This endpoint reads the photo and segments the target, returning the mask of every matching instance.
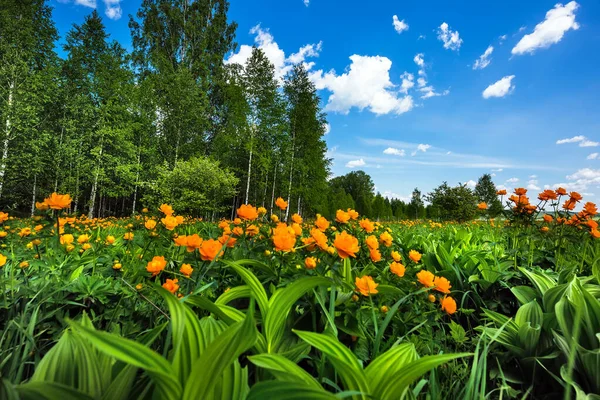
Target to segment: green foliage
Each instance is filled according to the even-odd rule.
[[[441,219],[462,222],[468,221],[474,218],[477,210],[476,205],[477,198],[474,192],[465,185],[459,185],[455,187],[451,187],[445,182],[428,194],[427,198],[431,205],[436,208],[439,212]]]
[[[502,205],[497,195],[497,189],[495,185],[492,180],[492,176],[489,174],[484,174],[479,178],[477,183],[474,189],[475,194],[479,202],[485,202],[488,207],[487,212],[490,217],[494,218],[501,214],[502,210]]]

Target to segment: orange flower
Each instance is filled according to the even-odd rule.
[[[246,227],[246,234],[249,236],[254,236],[258,234],[259,232],[259,228],[255,225],[250,225]]]
[[[336,221],[339,223],[343,224],[347,223],[350,219],[350,215],[346,212],[342,210],[337,210],[336,215]]]
[[[377,249],[378,249],[379,245],[377,238],[373,235],[369,236],[365,239],[365,242],[370,250]]]
[[[288,206],[288,204],[283,198],[279,197],[278,197],[275,202],[276,206],[280,208],[281,210],[285,210]]]
[[[375,227],[374,225],[369,219],[365,218],[361,220],[360,220],[359,224],[362,229],[366,231],[364,232],[371,233],[373,232]]]
[[[397,262],[399,262],[403,259],[398,251],[392,251],[390,254],[394,261]]]
[[[297,223],[293,223],[291,226],[294,231],[295,235],[298,236],[302,235],[302,229],[301,225]]]
[[[178,281],[178,279],[167,279],[165,283],[161,286],[170,292],[174,294],[176,293],[179,288]]]
[[[497,191],[496,194],[502,196],[507,194],[507,191],[504,189]]]
[[[44,211],[48,209],[49,208],[48,204],[44,201],[42,202],[36,202],[35,204],[35,208],[40,211]]]
[[[172,215],[168,215],[161,219],[161,221],[167,230],[172,230],[179,225],[179,222],[178,222],[176,217],[173,217]]]
[[[166,215],[164,216],[172,216],[172,215],[174,212],[173,208],[169,205],[167,204],[163,204],[159,207],[159,211],[160,211]]]
[[[409,257],[413,262],[418,263],[421,259],[422,255],[417,251],[413,250],[410,250],[409,253]]]
[[[548,232],[549,231],[549,227],[547,226],[545,226],[541,228],[540,231],[544,233]]]
[[[232,233],[234,236],[238,236],[239,237],[243,235],[244,231],[242,228],[242,227],[237,226],[233,229]]]
[[[364,296],[368,296],[373,295],[378,293],[377,288],[378,284],[375,282],[371,276],[367,275],[360,278],[356,276],[355,282],[356,290],[360,292]]]
[[[359,249],[358,239],[344,231],[340,234],[336,234],[334,245],[338,252],[339,256],[343,259],[350,257],[356,257],[356,253],[360,250]]]
[[[234,225],[240,225],[242,222],[243,221],[239,218],[235,218],[233,221]]]
[[[555,200],[557,199],[557,195],[556,192],[550,189],[546,189],[538,195],[538,199],[542,201]]]
[[[526,194],[527,193],[527,189],[523,188],[516,188],[514,191],[515,194],[519,196],[522,196]]]
[[[477,207],[478,207],[479,210],[486,210],[488,207],[487,203],[483,202],[480,202]]]
[[[5,265],[7,261],[7,257],[2,254],[0,254],[0,267],[4,266]]]
[[[116,240],[116,238],[114,236],[110,235],[109,234],[106,238],[106,242],[109,244],[113,244]]]
[[[420,272],[416,274],[418,280],[422,285],[427,287],[431,287],[435,286],[434,282],[435,278],[434,274],[426,270],[421,270]]]
[[[179,235],[181,236],[178,236],[173,239],[175,244],[175,245],[180,247],[183,246],[187,246],[187,236],[183,235]]]
[[[456,301],[451,297],[444,296],[440,301],[441,309],[450,315],[455,313],[457,308]]]
[[[592,220],[588,220],[586,223],[587,226],[592,229],[597,229],[598,227],[598,223],[596,221]]]
[[[185,245],[187,249],[188,252],[192,252],[200,248],[201,245],[203,241],[202,237],[201,239],[198,234],[194,234],[189,236],[184,236],[185,238]]]
[[[258,216],[258,212],[256,208],[252,206],[247,204],[243,204],[237,211],[237,215],[242,219],[249,221],[257,220]]]
[[[306,269],[312,269],[316,268],[317,264],[317,259],[314,257],[307,257],[305,260],[305,265]]]
[[[390,271],[399,277],[403,277],[405,273],[405,266],[398,262],[395,262],[395,261],[390,264]]]
[[[317,218],[315,222],[315,226],[321,231],[323,232],[328,229],[329,225],[330,225],[329,221],[325,218],[319,215],[317,215]]]
[[[379,238],[380,242],[387,247],[390,247],[392,244],[393,239],[389,232],[386,231],[381,234]]]
[[[47,198],[44,201],[51,209],[55,210],[59,210],[70,207],[72,200],[69,194],[61,195],[56,193],[53,193]]]
[[[576,205],[576,201],[571,201],[573,200],[570,199],[566,200],[562,207],[566,210],[571,211],[575,208]]]
[[[590,202],[586,202],[584,206],[583,211],[586,215],[587,216],[592,216],[596,215],[598,211],[596,206],[594,203]]]
[[[152,276],[154,276],[161,272],[166,266],[167,262],[164,256],[154,256],[152,260],[148,262],[148,263],[146,268],[148,272],[152,273]]]
[[[590,232],[591,236],[595,238],[600,238],[600,231],[596,229],[592,229]]]
[[[326,235],[318,229],[314,228],[312,229],[311,230],[311,237],[318,246],[323,250],[327,250],[328,246],[328,240]]]
[[[272,239],[276,251],[280,251],[287,252],[293,250],[296,242],[296,238],[294,230],[290,226],[289,230],[285,223],[280,223],[278,227],[274,229]]]
[[[79,244],[83,244],[89,241],[89,235],[85,234],[82,234],[84,235],[80,235],[77,239],[77,241]]]
[[[230,236],[231,235],[224,234],[218,238],[219,242],[222,244],[227,244],[225,245],[229,248],[233,248],[234,247],[236,242],[237,242],[237,239]]]
[[[557,195],[566,195],[567,193],[566,189],[565,189],[561,187],[560,187],[555,191]]]
[[[123,239],[126,240],[133,240],[134,238],[134,233],[132,232],[128,232],[124,234]]]
[[[571,192],[570,191],[569,197],[570,195],[570,200],[573,201],[578,202],[582,200],[582,195],[577,192],[573,192],[575,191]]]
[[[152,219],[150,219],[146,221],[144,225],[146,229],[151,230],[152,230],[156,227],[157,223],[158,222]]]
[[[296,214],[293,214],[291,218],[294,223],[298,224],[302,224],[303,220],[301,216],[299,214],[295,213]]]
[[[74,236],[70,234],[64,234],[62,235],[61,235],[59,240],[62,245],[68,245],[74,242]]]
[[[357,220],[359,216],[359,213],[356,211],[352,209],[348,209],[347,211],[350,216],[351,219],[353,220]]]
[[[544,221],[549,223],[553,221],[553,217],[550,215],[547,214],[543,216]]]
[[[193,272],[193,269],[190,264],[187,264],[185,263],[181,265],[180,272],[184,275],[188,277],[190,277]]]
[[[218,241],[213,239],[204,240],[201,245],[199,252],[202,260],[207,261],[211,261],[223,254],[222,248],[222,244]]]
[[[433,303],[435,302],[436,298],[433,294],[429,294],[428,296],[428,300]]]
[[[370,257],[373,263],[374,262],[378,262],[382,259],[380,251],[377,249],[370,249]]]
[[[433,282],[435,286],[434,290],[438,291],[442,293],[449,294],[450,292],[451,284],[449,280],[444,277],[435,277]]]

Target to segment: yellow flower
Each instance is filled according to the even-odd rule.
[[[409,253],[409,257],[413,262],[418,263],[421,259],[422,255],[417,251],[413,250],[410,250]]]
[[[279,220],[278,216],[274,214],[272,214],[270,218],[272,222],[273,222],[277,223]]]
[[[179,289],[178,280],[179,279],[167,279],[165,283],[161,286],[170,292],[174,294]]]
[[[60,243],[63,245],[70,245],[74,240],[74,236],[70,234],[64,234],[60,236]]]
[[[156,227],[157,223],[158,222],[152,219],[150,219],[146,221],[144,225],[146,229],[151,230],[152,230]]]
[[[120,270],[122,268],[122,264],[120,263],[114,263],[112,267],[115,270]]]
[[[384,305],[385,306],[381,306],[380,311],[383,313],[387,313],[389,311],[389,307]]]
[[[92,246],[90,243],[85,243],[82,245],[82,249],[85,250],[87,250],[93,247]]]
[[[395,262],[395,261],[390,264],[390,271],[399,277],[403,277],[405,273],[405,266],[398,262]]]
[[[154,276],[161,272],[166,266],[167,262],[164,256],[154,256],[152,260],[148,262],[148,263],[146,268],[148,272],[152,273],[152,276]]]
[[[27,261],[22,261],[19,265],[20,268],[23,269],[29,267],[29,262]]]
[[[113,244],[115,241],[116,240],[114,236],[110,235],[109,234],[106,238],[107,243],[109,244]]]
[[[390,254],[394,261],[396,262],[400,262],[402,258],[399,252],[397,251],[392,251]]]
[[[180,272],[184,275],[188,277],[190,277],[193,272],[193,269],[190,264],[187,264],[185,263],[181,265]]]
[[[72,200],[69,194],[62,195],[55,193],[53,193],[43,201],[48,205],[48,207],[54,210],[59,210],[70,207]]]
[[[89,240],[89,235],[85,234],[78,236],[77,241],[79,244],[83,244],[88,242]]]
[[[266,208],[264,207],[259,207],[257,210],[259,216],[262,216],[266,214],[267,212]]]
[[[126,240],[133,240],[134,238],[134,233],[132,232],[128,232],[124,234],[123,239]]]
[[[275,202],[276,206],[280,208],[281,210],[285,210],[288,206],[288,203],[280,197],[278,197]]]
[[[139,290],[141,290],[143,287],[144,286],[140,283],[136,285],[136,289]]]
[[[7,257],[2,254],[0,254],[0,267],[4,266],[5,265],[7,261]]]
[[[386,231],[381,234],[379,238],[380,242],[387,247],[390,247],[392,244],[393,239],[391,235]]]
[[[355,283],[356,289],[364,296],[369,296],[378,293],[377,288],[378,284],[375,282],[371,276],[366,275],[360,278],[356,276]]]
[[[306,269],[312,269],[316,268],[317,264],[317,259],[314,257],[307,257],[305,260],[305,265]]]
[[[167,216],[172,216],[172,215],[174,212],[173,208],[169,205],[167,204],[163,204],[159,207],[159,211],[160,211]]]

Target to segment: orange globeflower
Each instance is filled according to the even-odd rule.
[[[259,232],[259,228],[255,225],[250,225],[246,227],[246,234],[249,236],[254,236],[258,234]]]
[[[2,254],[0,254],[0,267],[4,266],[5,265],[7,261],[7,257]]]
[[[74,242],[74,236],[70,234],[64,234],[62,235],[61,235],[59,240],[62,245],[68,245]]]
[[[538,199],[542,201],[555,200],[557,199],[557,195],[556,192],[550,189],[546,189],[538,195]]]
[[[573,192],[575,191],[571,192],[570,191],[569,197],[570,195],[570,200],[573,201],[577,202],[581,201],[583,197],[577,192]]]
[[[164,216],[172,216],[172,215],[174,212],[173,208],[170,205],[166,204],[162,204],[159,208],[160,211],[166,215]]]
[[[259,216],[262,216],[266,214],[267,212],[266,208],[264,207],[259,207],[257,210]]]
[[[377,249],[370,249],[370,257],[373,263],[374,262],[378,262],[382,259],[380,251]]]
[[[455,313],[457,308],[456,301],[451,297],[444,296],[440,301],[441,309],[450,315]]]
[[[40,211],[44,211],[48,209],[49,208],[48,204],[44,201],[42,202],[35,202],[35,208]]]
[[[350,215],[346,212],[342,210],[337,210],[336,215],[336,221],[339,223],[343,224],[347,223],[350,219]]]
[[[374,225],[369,219],[365,218],[359,221],[359,223],[360,227],[368,233],[372,233],[374,231],[375,227]]]
[[[4,212],[0,212],[0,223],[2,223],[8,220],[9,216],[9,214]]]
[[[378,249],[379,245],[379,244],[376,237],[373,235],[369,235],[365,240],[365,242],[370,250],[374,249]]]
[[[134,238],[134,233],[132,232],[128,232],[124,234],[123,239],[126,240],[133,240]]]
[[[175,237],[173,240],[176,246],[181,247],[183,246],[187,246],[187,236],[183,235],[182,235]]]
[[[399,262],[403,259],[398,251],[392,251],[390,254],[394,261],[397,262]]]
[[[281,210],[285,210],[288,206],[288,204],[283,198],[279,197],[278,197],[275,202],[276,206],[280,208]]]
[[[596,229],[592,229],[590,232],[591,236],[595,238],[600,238],[600,231]]]
[[[293,228],[289,227],[289,229],[285,223],[280,223],[273,231],[272,240],[276,251],[280,251],[287,252],[293,250],[296,242],[296,237]]]
[[[85,234],[81,234],[83,235],[78,236],[77,241],[79,244],[83,244],[89,241],[89,235]]]
[[[151,230],[152,230],[156,227],[157,223],[158,222],[152,219],[150,219],[146,221],[144,225],[146,229]]]
[[[593,216],[597,214],[598,212],[596,205],[592,202],[586,202],[584,206],[583,211],[587,216]]]
[[[359,216],[359,213],[353,209],[348,209],[347,212],[352,220],[357,220]]]
[[[180,272],[184,275],[188,277],[190,277],[193,272],[193,269],[190,264],[185,263],[183,264],[182,264],[180,268]]]
[[[566,200],[562,207],[566,210],[571,211],[575,208],[576,204],[576,202],[571,200],[572,199],[567,199],[569,200]]]
[[[435,285],[434,282],[435,278],[434,274],[426,270],[421,270],[420,272],[416,274],[417,277],[419,282],[424,286],[428,287],[432,287]]]
[[[405,266],[398,262],[395,262],[395,261],[390,264],[390,271],[399,277],[403,277],[405,273]]]
[[[248,204],[242,204],[239,209],[238,207],[237,214],[240,218],[248,221],[252,221],[257,219],[258,217],[258,212],[256,208]]]
[[[598,227],[598,223],[596,221],[592,220],[588,220],[586,223],[587,226],[592,229],[597,229]]]
[[[340,234],[337,234],[334,241],[334,245],[338,252],[339,256],[343,259],[350,257],[356,257],[356,253],[360,250],[359,249],[358,239],[344,231]]]
[[[222,244],[218,241],[213,239],[204,240],[201,245],[199,252],[202,260],[207,261],[211,261],[223,254],[222,248]]]
[[[449,294],[450,292],[451,284],[449,280],[444,277],[435,277],[433,282],[435,286],[434,290],[438,291],[442,293]]]
[[[48,207],[54,210],[59,210],[70,207],[72,200],[69,194],[61,195],[54,192],[47,198],[43,201],[48,205]]]
[[[238,239],[234,238],[227,234],[224,234],[218,238],[218,241],[222,244],[227,244],[225,245],[229,248],[233,248]]]
[[[243,235],[244,233],[243,227],[237,226],[232,230],[232,234],[235,236],[239,237]]]
[[[502,196],[507,194],[507,191],[504,189],[497,191],[496,194]]]
[[[565,189],[561,187],[557,188],[559,189],[556,189],[556,194],[562,196],[562,195],[566,195],[567,193],[566,189]]]
[[[152,260],[148,262],[148,263],[146,268],[148,272],[152,273],[152,276],[154,276],[161,272],[166,266],[167,262],[164,256],[154,256]]]
[[[172,216],[173,215],[168,215],[161,219],[161,221],[167,230],[172,230],[179,225],[177,218]]]
[[[545,214],[543,217],[544,221],[549,223],[553,221],[553,217],[551,215]]]
[[[301,216],[299,214],[295,213],[296,214],[293,214],[291,218],[294,223],[298,224],[302,224],[303,220]]]
[[[174,294],[179,289],[178,280],[179,279],[167,279],[165,283],[161,286],[170,292]]]
[[[116,240],[116,238],[114,236],[110,235],[109,234],[106,238],[106,242],[109,244],[113,244]]]
[[[383,232],[380,236],[379,239],[382,244],[387,247],[390,247],[392,244],[393,239],[389,232],[385,231],[387,232]]]
[[[192,234],[194,235],[185,236],[185,245],[187,249],[187,252],[192,252],[200,248],[201,244],[202,244],[203,240],[198,234]]]
[[[318,246],[323,250],[327,250],[328,246],[328,240],[326,235],[318,229],[314,228],[312,229],[311,230],[311,237]]]
[[[317,259],[314,257],[307,257],[305,260],[305,265],[306,269],[315,269],[317,265]]]
[[[527,193],[527,189],[523,188],[516,188],[514,191],[515,194],[519,196],[522,196],[526,194]]]
[[[409,253],[409,257],[413,262],[418,263],[421,259],[422,255],[417,251],[413,250],[410,250]]]
[[[317,218],[315,222],[315,226],[321,231],[323,232],[328,229],[328,228],[330,224],[328,220],[320,215],[317,214]]]
[[[487,203],[483,202],[480,202],[477,206],[479,210],[486,210],[488,207]]]
[[[355,283],[356,289],[364,296],[369,296],[378,293],[377,288],[378,284],[375,282],[371,276],[366,275],[360,278],[356,276]]]

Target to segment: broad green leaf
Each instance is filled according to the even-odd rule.
[[[269,370],[277,380],[284,381],[289,381],[302,383],[307,387],[321,388],[321,385],[307,372],[296,364],[285,357],[277,354],[261,354],[248,357],[252,363],[261,368]]]
[[[531,271],[523,267],[519,267],[519,269],[536,287],[542,296],[544,295],[547,290],[551,288],[556,286],[557,284],[556,280],[548,275],[540,271]]]
[[[221,306],[214,303],[207,299],[206,297],[198,295],[194,295],[196,296],[191,296],[186,299],[186,303],[200,308],[210,312],[218,317],[222,320],[229,325],[233,324],[233,323],[243,319],[244,315],[243,313],[238,311],[239,313],[239,319],[231,318],[229,314],[225,309],[228,306]],[[248,291],[249,294],[249,288]]]
[[[226,265],[235,270],[249,287],[260,309],[263,316],[267,315],[268,309],[268,297],[266,292],[261,282],[252,272],[245,268],[241,266],[238,262],[226,260],[221,261]]]
[[[301,400],[334,400],[338,399],[337,397],[323,389],[319,389],[311,387],[299,382],[279,381],[266,381],[254,385],[251,389],[246,400],[263,400],[272,399]]]
[[[374,398],[378,398],[382,394],[383,382],[391,377],[397,376],[398,371],[410,363],[418,359],[418,355],[412,343],[403,343],[390,349],[373,360],[365,369],[365,375],[371,389],[371,394]]]
[[[72,272],[69,277],[69,281],[71,282],[75,280],[80,276],[83,271],[84,267],[82,264],[81,266],[80,266],[74,270]]]
[[[61,400],[92,400],[95,398],[85,393],[67,385],[51,382],[30,382],[25,384],[16,386],[16,389],[19,394],[21,400],[37,400],[41,399],[54,400],[60,399]]]
[[[223,293],[218,297],[214,304],[221,305],[226,305],[232,301],[241,298],[249,298],[252,294],[250,287],[247,285],[243,285],[232,288]]]
[[[517,299],[521,305],[528,303],[538,297],[538,293],[532,287],[528,286],[517,286],[510,289]]]

